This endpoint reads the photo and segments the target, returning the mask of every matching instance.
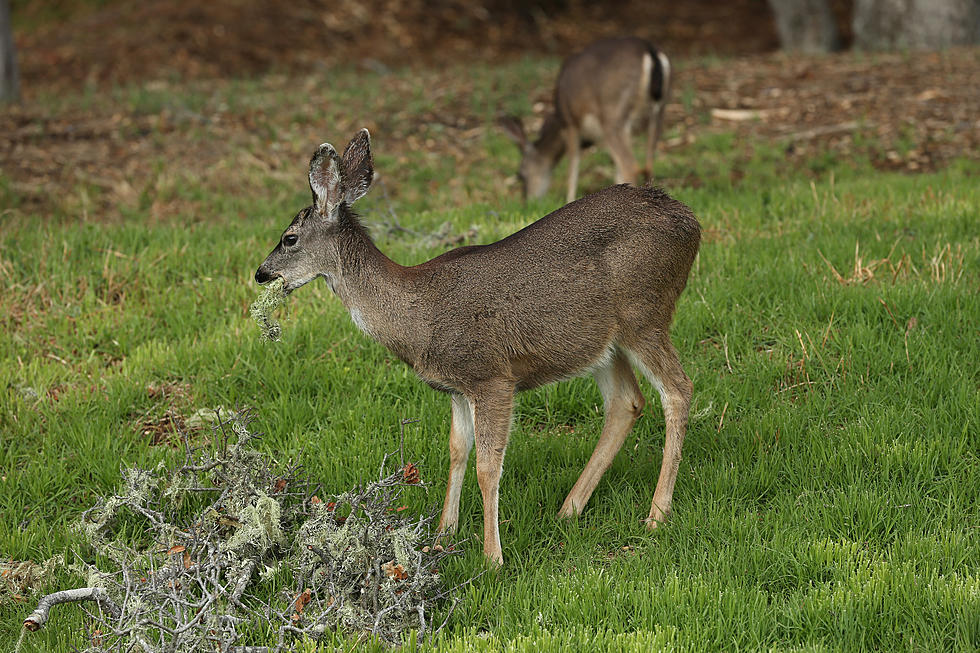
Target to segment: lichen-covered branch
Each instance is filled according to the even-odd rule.
[[[252,448],[257,435],[247,431],[248,413],[240,411],[218,421],[213,451],[195,451],[188,444],[182,464],[123,470],[120,489],[84,512],[78,530],[99,550],[108,566],[76,565],[86,576],[89,587],[46,595],[25,622],[25,629],[36,630],[46,623],[51,605],[64,602],[95,602],[100,609],[88,613],[98,627],[100,644],[88,649],[91,653],[134,650],[188,653],[219,651],[254,653],[281,650],[300,638],[316,639],[330,629],[353,634],[369,633],[395,645],[413,628],[421,639],[434,633],[432,611],[452,591],[444,589],[439,570],[452,550],[432,545],[432,515],[408,516],[398,504],[405,488],[420,487],[419,469],[410,463],[388,472],[383,464],[378,480],[338,495],[325,495],[294,466],[276,464]],[[273,641],[250,642],[243,633],[271,632]],[[276,593],[270,588],[275,585],[290,588]]]
[[[97,603],[101,609],[111,617],[118,618],[121,612],[120,608],[109,598],[108,593],[101,587],[86,587],[60,591],[44,596],[40,601],[36,609],[24,620],[23,627],[32,632],[39,630],[47,622],[50,609],[55,605],[68,602],[76,602],[93,601]]]

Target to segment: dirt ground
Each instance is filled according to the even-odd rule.
[[[689,0],[685,2],[542,0],[532,3],[507,0],[297,0],[286,2],[255,2],[247,0],[171,0],[141,3],[110,1],[97,8],[82,8],[53,20],[43,14],[45,3],[27,3],[21,8],[15,0],[14,14],[21,12],[22,23],[40,23],[16,36],[25,83],[51,85],[145,80],[177,75],[181,78],[245,76],[273,69],[296,72],[339,63],[372,65],[439,64],[448,60],[502,61],[531,53],[569,54],[583,43],[603,35],[631,33],[647,38],[668,52],[686,55],[711,53],[725,55],[766,52],[778,48],[777,35],[764,0]],[[844,13],[846,2],[837,2]]]
[[[515,2],[340,0],[328,4],[314,0],[275,3],[178,0],[137,4],[112,2],[16,33],[25,102],[0,109],[0,165],[26,212],[42,212],[58,201],[57,191],[82,182],[108,189],[106,208],[139,194],[130,180],[148,177],[161,133],[168,135],[164,147],[181,166],[204,170],[221,158],[221,147],[254,132],[254,116],[224,116],[207,144],[174,126],[166,115],[129,114],[100,105],[83,115],[32,104],[32,98],[87,91],[122,83],[179,84],[184,80],[251,76],[272,71],[289,79],[339,63],[386,71],[405,64],[432,77],[432,84],[464,92],[466,81],[452,78],[440,62],[506,62],[529,53],[563,55],[594,35],[630,32],[648,37],[669,53],[677,64],[677,89],[668,108],[666,153],[687,147],[712,132],[735,131],[737,145],[759,137],[777,142],[790,162],[803,162],[820,153],[830,158],[867,157],[877,168],[914,172],[935,170],[962,156],[980,160],[980,47],[940,53],[842,54],[815,57],[789,56],[776,52],[776,35],[764,1],[657,3],[628,1],[608,3],[565,2],[539,3],[544,9],[525,11]],[[443,111],[459,113],[449,118],[417,116],[410,121],[438,120],[448,141],[463,142],[491,126],[455,104]],[[457,154],[459,165],[484,153],[474,146]],[[836,2],[845,36],[847,2]],[[421,146],[410,132],[402,141],[405,149]],[[543,86],[537,96],[546,104],[551,91]],[[423,141],[421,147],[439,148],[439,144]]]

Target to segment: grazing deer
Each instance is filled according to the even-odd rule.
[[[355,325],[407,362],[428,385],[451,395],[450,463],[449,478],[439,529],[449,533],[457,528],[460,493],[469,454],[475,443],[477,476],[484,506],[484,552],[489,559],[502,563],[498,524],[498,486],[509,433],[515,392],[583,374],[593,374],[603,395],[606,421],[593,455],[559,511],[562,518],[579,514],[623,443],[645,403],[630,364],[636,364],[661,395],[666,419],[666,441],[660,474],[647,521],[651,529],[669,513],[686,427],[692,390],[668,335],[676,300],[684,288],[700,242],[700,225],[688,208],[658,189],[616,185],[567,205],[496,243],[456,248],[422,264],[405,268],[386,257],[375,245],[349,206],[367,192],[374,174],[368,131],[358,132],[340,157],[330,144],[322,144],[311,159],[309,177],[314,203],[298,213],[254,276],[260,285],[281,277],[288,293],[321,276],[350,312]]]
[[[661,133],[664,108],[669,96],[671,69],[667,56],[643,39],[629,37],[600,39],[565,60],[560,71],[554,93],[554,111],[546,117],[536,142],[529,141],[521,120],[511,116],[502,118],[499,123],[521,149],[523,156],[519,172],[525,198],[539,198],[547,192],[552,170],[566,153],[569,159],[567,202],[575,200],[578,180],[581,149],[600,141],[609,149],[616,167],[616,183],[636,183],[639,172],[631,147],[631,133],[647,127],[646,174],[651,176],[655,151]]]

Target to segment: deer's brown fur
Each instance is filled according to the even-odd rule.
[[[485,554],[497,562],[503,561],[498,532],[498,484],[509,435],[514,392],[589,373],[595,376],[605,401],[606,422],[595,452],[561,508],[562,517],[580,513],[645,405],[630,364],[635,364],[661,393],[668,428],[663,463],[647,523],[652,527],[665,518],[670,508],[691,397],[691,383],[682,369],[668,335],[676,300],[684,288],[699,245],[701,226],[688,208],[659,189],[617,185],[573,202],[495,243],[457,248],[420,265],[405,267],[390,260],[375,246],[349,205],[366,192],[373,172],[367,130],[360,131],[347,150],[362,153],[357,163],[340,158],[329,144],[321,146],[310,165],[314,205],[300,212],[255,275],[260,284],[282,276],[288,292],[322,275],[362,329],[392,351],[432,387],[452,394],[451,465],[440,530],[453,531],[457,524],[460,489],[469,452],[476,445],[477,475],[484,502]]]
[[[645,40],[633,37],[599,39],[564,61],[558,76],[554,92],[554,108],[545,119],[538,137],[532,141],[528,136],[520,119],[510,116],[501,119],[500,124],[523,152],[519,173],[526,198],[542,197],[547,190],[552,170],[565,154],[569,160],[569,174],[566,200],[570,203],[576,196],[581,154],[581,149],[597,142],[605,145],[615,162],[617,183],[636,183],[641,173],[631,148],[631,134],[646,128],[646,169],[642,174],[651,175],[656,148],[662,129],[663,113],[670,91],[671,67],[667,56]]]

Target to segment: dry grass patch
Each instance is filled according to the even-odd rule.
[[[860,242],[855,243],[853,263],[842,272],[818,249],[818,254],[839,284],[845,286],[859,285],[864,286],[874,283],[885,283],[893,285],[901,282],[922,281],[939,284],[959,282],[963,275],[965,255],[962,243],[939,242],[930,251],[923,245],[916,258],[907,252],[895,253],[899,243],[897,240],[887,255],[880,259],[868,258],[861,253]]]

